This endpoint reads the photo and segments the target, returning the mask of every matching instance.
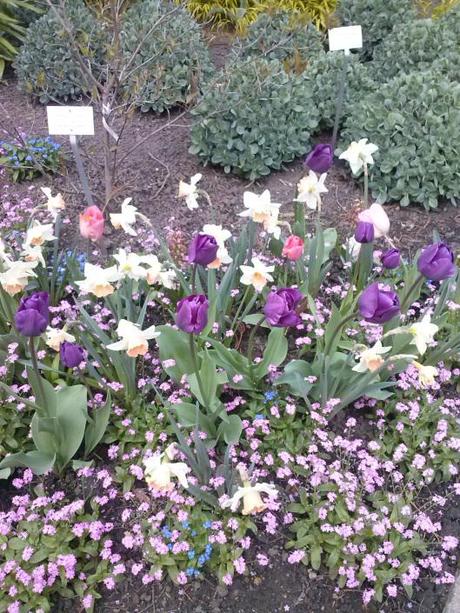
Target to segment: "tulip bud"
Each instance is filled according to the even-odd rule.
[[[205,234],[197,234],[192,241],[189,247],[188,254],[188,259],[189,263],[205,266],[212,263],[216,258],[218,247],[217,241],[213,236]]]
[[[327,172],[331,167],[333,163],[333,153],[332,146],[328,144],[317,144],[309,154],[305,160],[305,166],[320,174]]]
[[[206,326],[208,322],[208,314],[209,302],[205,295],[190,295],[180,300],[177,305],[176,318],[176,323],[179,328],[185,332],[193,334],[199,334]]]
[[[418,260],[417,264],[419,272],[429,279],[435,281],[440,281],[455,276],[456,268],[454,261],[454,255],[452,251],[446,244],[439,242],[426,247],[421,254]]]
[[[80,225],[80,232],[83,238],[89,239],[92,241],[97,241],[102,237],[104,230],[104,213],[96,206],[94,205],[87,208],[79,217]]]
[[[62,364],[68,368],[73,368],[78,366],[84,361],[85,357],[84,351],[82,347],[75,343],[64,341],[60,347],[60,357]]]
[[[21,300],[15,316],[15,323],[17,331],[22,335],[28,337],[33,337],[40,336],[47,328],[49,321],[49,296],[47,292],[36,292],[28,297],[23,297]]]
[[[358,306],[361,316],[369,322],[374,323],[382,324],[390,320],[400,313],[400,303],[398,295],[393,291],[381,290],[377,282],[367,287],[362,293],[358,300]]]
[[[283,246],[282,255],[288,259],[292,261],[296,261],[301,258],[304,251],[304,240],[299,237],[295,235],[290,235],[287,239]]]
[[[358,242],[363,244],[372,242],[374,239],[374,226],[372,223],[364,221],[359,221],[356,228],[355,233],[355,240]]]
[[[384,268],[389,269],[394,269],[399,267],[401,262],[400,252],[397,248],[393,248],[380,255],[380,260]]]
[[[299,304],[303,297],[302,293],[296,288],[285,288],[270,292],[267,297],[264,309],[264,313],[267,320],[273,327],[290,327],[298,325],[301,321],[299,314],[295,310]]]

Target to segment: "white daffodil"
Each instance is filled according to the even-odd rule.
[[[46,330],[46,339],[45,341],[46,345],[53,349],[54,351],[58,352],[62,343],[65,342],[75,342],[75,337],[67,332],[66,325],[64,328],[60,329],[49,327]]]
[[[86,263],[84,269],[85,279],[76,282],[80,287],[82,293],[91,293],[100,298],[110,295],[114,292],[114,288],[112,284],[120,280],[120,274],[116,265],[105,269],[99,266],[88,263]]]
[[[33,270],[37,265],[38,261],[30,262],[4,260],[7,268],[4,272],[0,273],[0,283],[5,291],[12,296],[24,290],[28,283],[31,276],[36,276]]]
[[[184,462],[171,462],[175,454],[175,444],[168,446],[164,453],[155,455],[149,458],[144,459],[144,475],[147,485],[156,491],[165,493],[171,491],[174,487],[171,477],[176,477],[184,489],[188,487],[187,475],[191,470]]]
[[[47,201],[45,205],[48,210],[52,216],[53,220],[55,221],[60,211],[65,209],[66,205],[63,197],[60,192],[56,196],[52,196],[52,192],[50,188],[46,187],[41,187],[41,191],[43,192],[47,199]]]
[[[197,199],[198,193],[197,183],[202,179],[202,173],[198,173],[190,178],[190,184],[182,181],[179,182],[179,187],[178,196],[181,198],[185,198],[186,204],[190,211],[198,208],[198,203]]]
[[[353,174],[357,174],[365,165],[370,165],[374,163],[372,155],[374,153],[378,150],[378,146],[367,142],[368,138],[363,138],[357,142],[355,141],[351,143],[347,150],[342,153],[338,158],[348,161]]]
[[[252,515],[263,511],[268,507],[261,497],[261,493],[265,493],[271,498],[277,498],[278,492],[276,488],[273,484],[261,483],[257,483],[251,487],[249,480],[244,479],[243,482],[243,486],[238,487],[234,495],[223,503],[221,504],[222,508],[230,508],[234,513],[238,508],[242,499],[243,501],[243,506],[242,515]]]
[[[53,224],[42,224],[36,220],[32,224],[27,230],[26,235],[24,246],[30,246],[34,247],[41,246],[47,241],[51,241],[57,239],[53,234]]]
[[[110,220],[114,228],[118,229],[122,228],[126,233],[132,236],[137,236],[137,232],[131,227],[136,223],[136,219],[139,218],[149,225],[151,224],[148,219],[143,214],[139,213],[136,206],[130,204],[133,198],[126,198],[121,205],[121,213],[110,214]]]
[[[382,356],[390,351],[392,347],[383,347],[381,341],[377,341],[372,348],[367,348],[360,352],[358,356],[361,361],[351,370],[362,373],[368,371],[373,372],[378,370],[384,363]]]
[[[148,341],[157,337],[161,334],[154,325],[145,330],[141,330],[138,325],[122,318],[119,323],[116,331],[121,340],[111,344],[107,345],[107,348],[113,351],[126,351],[127,355],[134,358],[140,355],[145,355],[148,350]]]
[[[390,221],[382,205],[374,203],[367,209],[358,214],[358,219],[361,221],[372,223],[374,227],[374,237],[379,238],[388,235],[390,228]]]
[[[420,355],[422,355],[426,352],[428,344],[432,343],[434,340],[434,335],[439,331],[439,327],[431,322],[431,316],[430,312],[425,313],[425,314],[420,322],[416,322],[412,324],[407,328],[407,332],[413,335],[412,344],[415,344]]]
[[[427,387],[431,385],[435,382],[435,378],[438,374],[438,370],[436,367],[423,365],[415,360],[411,363],[419,370],[419,380],[422,387]]]
[[[113,256],[118,263],[118,270],[121,278],[129,278],[134,280],[138,280],[146,277],[147,271],[141,265],[143,258],[135,253],[127,253],[125,249],[119,248],[118,253]]]
[[[223,264],[228,264],[232,262],[232,260],[225,245],[225,241],[231,237],[231,232],[227,230],[223,229],[221,225],[205,224],[201,233],[209,235],[215,238],[218,248],[215,260],[208,265],[208,268],[219,268]]]
[[[239,266],[242,273],[241,282],[244,285],[252,285],[260,293],[267,283],[269,281],[273,282],[274,279],[270,273],[274,271],[275,266],[267,266],[258,258],[252,258],[252,266],[243,265]]]
[[[352,262],[356,262],[359,256],[361,245],[355,238],[356,237],[352,236],[345,242],[344,247]]]
[[[269,234],[273,235],[275,239],[279,240],[281,233],[281,229],[280,224],[285,222],[280,222],[278,217],[280,212],[276,211],[263,222],[263,226],[265,231]],[[289,224],[284,224],[287,225]]]
[[[162,266],[156,255],[150,254],[152,255],[141,256],[141,262],[147,265],[145,272],[145,276],[148,284],[152,285],[160,282],[160,277],[162,270]]]
[[[321,209],[321,193],[327,193],[328,191],[324,184],[327,174],[325,173],[321,174],[319,178],[313,170],[310,170],[309,175],[301,179],[297,185],[298,193],[296,201],[305,203],[307,207],[313,210]]]
[[[262,194],[258,195],[254,193],[246,191],[243,195],[243,201],[245,208],[247,209],[238,214],[242,217],[248,217],[255,222],[264,224],[270,221],[271,216],[278,216],[281,204],[272,202],[270,192],[267,188]]]
[[[46,265],[45,260],[43,254],[41,246],[32,246],[26,244],[23,251],[22,251],[21,255],[26,262],[39,262],[44,268]]]
[[[177,283],[177,279],[176,272],[172,269],[169,269],[160,271],[160,281],[161,285],[167,289],[172,289],[176,287]]]

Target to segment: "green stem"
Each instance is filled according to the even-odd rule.
[[[260,328],[261,325],[265,319],[265,316],[262,316],[258,322],[256,323],[251,331],[248,342],[248,354],[247,352],[249,366],[251,374],[251,379],[253,379],[253,357],[254,343],[256,334]]]
[[[366,162],[364,162],[364,203],[366,210],[368,207],[368,167]]]
[[[404,313],[410,305],[411,304],[407,304],[413,291],[424,277],[421,273],[419,273],[416,278],[412,285],[410,287],[407,293],[405,291],[403,300],[401,304],[401,312]]]
[[[340,333],[343,327],[347,322],[355,318],[355,313],[352,313],[340,321],[339,323],[333,331],[329,341],[325,346],[324,355],[326,356],[329,354],[330,350],[334,343],[338,334]]]
[[[231,326],[231,330],[233,331],[244,304],[245,304],[247,298],[251,287],[249,284],[246,288],[246,289],[238,306],[238,308],[232,322]]]
[[[341,73],[339,78],[340,78],[337,96],[335,117],[333,130],[332,141],[332,149],[335,149],[338,133],[339,124],[341,118],[347,78],[348,59],[348,55],[346,53],[345,55]]]
[[[195,374],[202,399],[204,406],[206,406],[206,398],[203,385],[199,371],[194,335],[192,332],[189,336],[189,343],[192,360]]]
[[[36,404],[46,411],[46,397],[40,373],[38,366],[37,356],[35,347],[34,342],[34,337],[30,337],[29,346],[33,368],[37,377],[39,391],[41,398]]]
[[[197,269],[197,265],[195,262],[193,265],[192,271],[191,282],[192,290],[192,294],[195,294],[196,290],[196,281]]]

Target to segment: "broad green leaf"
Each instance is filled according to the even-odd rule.
[[[37,450],[34,450],[26,453],[18,453],[7,456],[0,462],[0,469],[21,467],[26,468],[30,468],[35,474],[40,475],[44,474],[50,470],[54,465],[56,459],[55,455],[49,455]]]
[[[286,357],[288,349],[288,343],[285,334],[284,328],[273,328],[269,334],[266,347],[264,351],[262,360],[254,369],[254,373],[257,380],[259,380],[265,376],[269,371],[270,364],[278,366],[283,362]]]
[[[192,356],[190,350],[190,346],[189,335],[179,330],[176,330],[169,326],[159,326],[158,329],[161,333],[156,340],[159,347],[161,361],[172,359],[176,362],[175,366],[166,369],[168,375],[177,381],[181,379],[184,374],[189,374],[194,372],[194,366]]]
[[[218,436],[223,435],[224,440],[228,444],[235,444],[239,441],[242,431],[243,427],[242,422],[239,416],[234,414],[229,416],[227,421],[221,423],[218,429]]]
[[[102,439],[105,433],[109,421],[111,409],[111,395],[108,391],[106,402],[101,408],[93,409],[90,416],[91,420],[86,424],[85,439],[85,456],[86,458]]]

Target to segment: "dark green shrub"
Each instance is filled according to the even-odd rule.
[[[371,66],[372,73],[379,82],[386,81],[404,72],[429,70],[434,61],[443,60],[439,65],[442,72],[448,76],[452,76],[459,64],[460,52],[460,44],[459,33],[455,31],[454,23],[444,20],[423,19],[403,24],[394,28],[391,35],[380,44],[374,48],[373,59]]]
[[[246,37],[242,39],[236,49],[242,58],[257,57],[262,57],[297,63],[300,68],[305,65],[313,58],[324,53],[323,42],[323,37],[314,25],[305,21],[298,12],[278,11],[273,14],[262,13],[254,23],[250,25]]]
[[[361,25],[363,30],[363,50],[365,55],[371,56],[374,46],[383,41],[392,30],[394,26],[416,19],[417,15],[414,5],[413,0],[340,0],[337,12],[341,24],[345,26],[352,25]]]
[[[375,89],[375,83],[371,78],[366,64],[362,64],[358,55],[350,55],[347,60],[342,53],[330,52],[312,61],[309,65],[305,74],[311,79],[313,91],[314,104],[319,110],[321,118],[321,127],[326,128],[331,128],[334,122],[339,82],[342,77],[344,62],[348,62],[347,71],[347,77],[342,114],[342,117],[347,116],[349,107],[353,105],[365,95]]]
[[[194,20],[186,9],[161,0],[144,0],[137,3],[127,11],[122,34],[122,45],[127,59],[141,42],[139,52],[132,63],[132,75],[129,79],[127,90],[132,97],[134,91],[142,111],[153,110],[159,112],[178,104],[186,104],[192,102],[198,93],[203,82],[212,74],[213,70],[208,48],[203,40],[200,27]]]
[[[24,44],[21,48],[14,64],[20,87],[44,103],[54,99],[61,100],[77,99],[89,91],[90,86],[83,77],[82,70],[69,41],[69,37],[53,9],[30,25],[27,31]],[[66,0],[66,18],[73,31],[81,55],[91,66],[93,73],[97,75],[104,58],[105,44],[105,34],[102,24],[95,20],[93,16],[81,0]]]
[[[312,85],[305,77],[286,73],[280,61],[259,59],[234,64],[224,72],[219,80],[207,88],[199,104],[193,112],[196,122],[192,130],[192,145],[189,152],[196,154],[206,163],[216,164],[224,167],[225,172],[233,172],[253,178],[269,174],[271,169],[279,169],[282,165],[305,153],[309,148],[310,135],[318,127],[320,113],[313,103]]]
[[[412,202],[422,203],[425,208],[436,208],[440,199],[448,199],[454,204],[458,203],[459,197],[460,171],[458,163],[458,144],[460,140],[460,84],[452,82],[446,77],[440,76],[436,70],[415,72],[397,77],[382,86],[374,93],[369,94],[350,108],[342,133],[341,148],[345,149],[351,141],[366,137],[379,147],[375,163],[370,169],[370,189],[379,202],[398,201],[404,206]]]

